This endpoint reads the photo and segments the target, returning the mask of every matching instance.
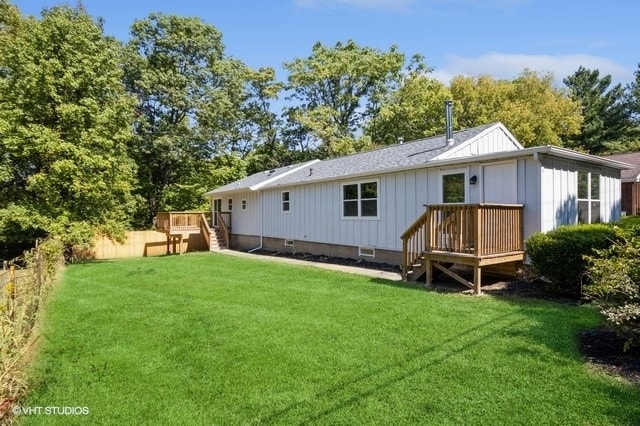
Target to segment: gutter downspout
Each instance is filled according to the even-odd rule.
[[[263,247],[263,236],[264,228],[263,230],[264,222],[264,218],[263,220],[264,215],[263,202],[262,191],[258,190],[257,193],[258,193],[260,209],[260,244],[259,246],[248,251],[248,253],[252,253],[256,251],[261,250]]]

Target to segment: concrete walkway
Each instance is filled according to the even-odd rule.
[[[305,266],[310,266],[330,270],[367,276],[375,278],[379,278],[394,281],[401,281],[402,278],[400,273],[391,272],[358,267],[334,264],[315,262],[283,257],[265,255],[261,255],[231,250],[223,250],[218,253],[225,255],[260,260],[277,262]]]

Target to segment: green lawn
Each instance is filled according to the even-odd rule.
[[[587,308],[532,301],[512,301],[432,292],[375,279],[316,269],[249,260],[207,253],[166,257],[71,265],[49,301],[39,355],[34,369],[32,390],[21,404],[25,407],[88,407],[89,415],[21,415],[22,424],[371,424],[640,424],[640,390],[590,369],[581,359],[577,346],[577,332],[599,324],[598,314]]]

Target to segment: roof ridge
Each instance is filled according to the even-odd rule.
[[[400,146],[405,146],[427,141],[439,138],[446,138],[446,133],[440,134],[418,139],[416,139],[404,142],[401,144],[394,144],[379,146],[375,148],[369,150],[356,152],[355,153],[347,154],[342,155],[325,159],[320,161],[327,161],[341,159],[349,157],[367,153],[371,153],[388,149],[392,149],[396,148]],[[454,135],[459,133],[473,131],[482,128],[489,128],[497,124],[502,123],[500,121],[496,121],[468,128],[453,131]]]

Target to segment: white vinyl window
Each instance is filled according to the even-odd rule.
[[[290,210],[290,192],[288,191],[284,191],[281,193],[282,207],[282,212],[289,212]]]
[[[241,210],[246,211],[247,209],[247,201],[246,199],[242,199],[241,204]]]
[[[600,175],[596,173],[586,172],[579,171],[577,176],[578,202],[578,223],[595,223],[600,222]]]
[[[233,200],[234,199],[230,198],[228,200],[228,211],[232,211],[233,209]]]
[[[376,218],[378,215],[378,181],[369,181],[367,182],[344,184],[342,187],[343,213],[343,217],[348,218]]]

